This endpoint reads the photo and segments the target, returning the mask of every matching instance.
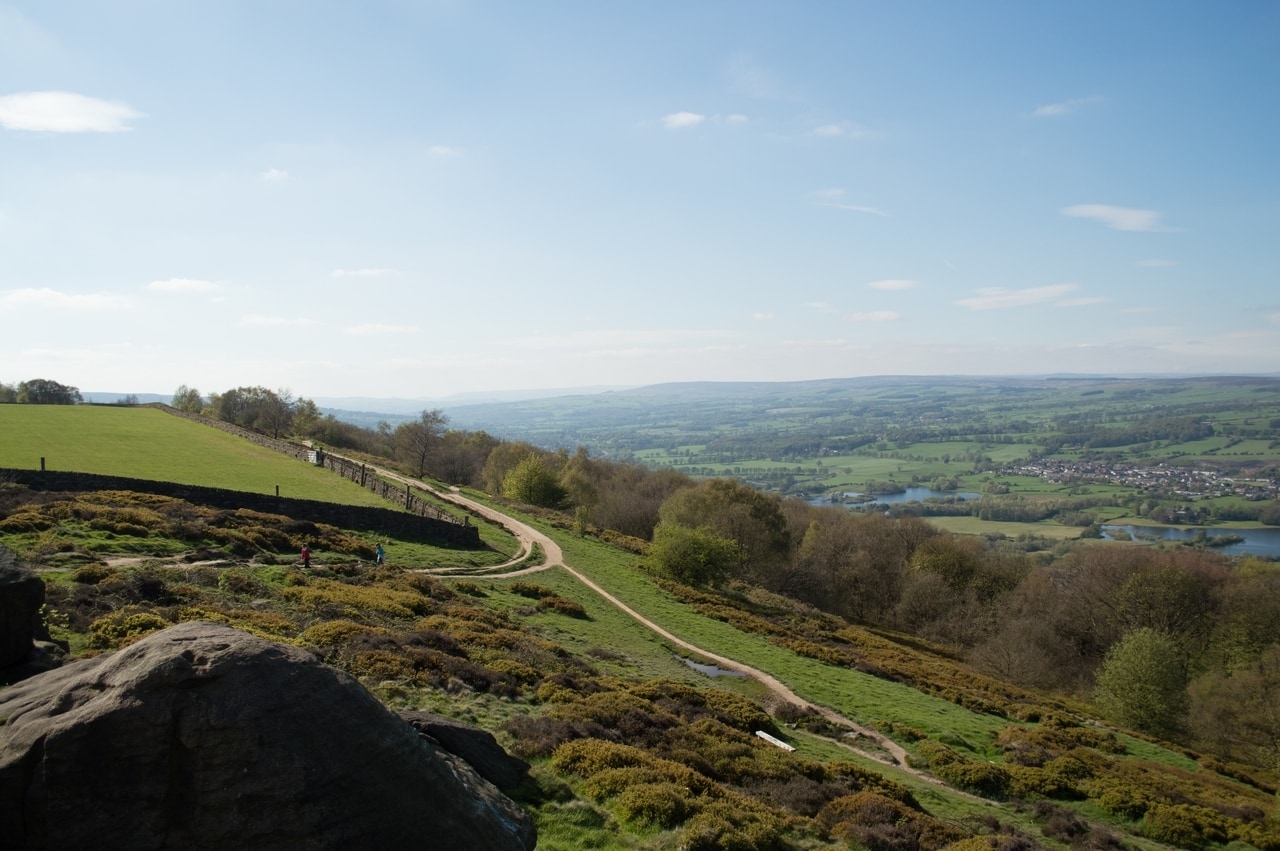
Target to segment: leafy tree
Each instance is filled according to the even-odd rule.
[[[740,559],[739,548],[734,541],[717,535],[704,528],[693,528],[672,522],[663,521],[657,525],[647,557],[652,568],[658,572],[678,581],[695,586],[717,586],[727,578]]]
[[[7,385],[0,381],[0,404],[12,404],[17,402],[17,389],[12,385]]]
[[[198,390],[183,384],[176,390],[171,402],[172,407],[180,411],[196,414],[200,413],[204,407],[204,400]]]
[[[448,420],[440,409],[422,410],[418,419],[400,424],[396,427],[392,440],[397,459],[407,464],[414,475],[419,478],[425,476],[428,469],[430,457],[439,444],[442,432]]]
[[[790,531],[778,496],[761,492],[735,479],[715,478],[675,493],[663,505],[660,511],[660,521],[675,523],[691,528],[704,528],[715,535],[734,541],[737,545],[740,571],[758,578],[788,558],[790,549]]]
[[[64,385],[48,379],[32,379],[34,380],[20,382],[17,388],[15,402],[22,404],[70,405],[83,403],[83,399],[78,388]]]
[[[547,508],[559,508],[566,502],[567,494],[554,472],[549,469],[542,457],[536,454],[528,454],[507,475],[503,483],[502,493],[506,497],[531,505]]]
[[[490,452],[499,444],[498,440],[482,430],[474,432],[458,430],[449,430],[443,435],[439,445],[433,454],[429,471],[434,478],[454,484],[475,486],[480,484],[483,469]]]
[[[1229,673],[1215,672],[1198,679],[1191,687],[1191,726],[1199,739],[1217,752],[1244,762],[1265,766],[1274,771],[1280,771],[1280,642],[1269,646],[1251,662]]]
[[[481,474],[482,486],[488,493],[499,494],[503,493],[503,484],[508,474],[527,456],[531,454],[545,455],[544,451],[524,441],[503,442],[493,447],[486,460]]]
[[[322,419],[320,412],[314,401],[301,396],[293,405],[293,418],[292,427],[295,434],[305,436],[313,436],[313,432]]]
[[[1189,705],[1184,671],[1177,646],[1166,636],[1151,628],[1143,627],[1128,633],[1108,651],[1096,679],[1095,699],[1100,709],[1117,723],[1158,735],[1170,736],[1182,729]]]

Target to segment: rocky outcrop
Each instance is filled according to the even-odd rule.
[[[8,848],[74,849],[158,848],[259,849],[531,849],[537,840],[529,817],[460,758],[436,746],[383,706],[348,675],[326,666],[309,653],[216,624],[186,623],[158,632],[112,655],[75,662],[0,691],[0,846]]]
[[[507,753],[490,732],[447,718],[423,711],[403,711],[398,714],[412,726],[447,751],[463,759],[485,779],[502,790],[513,790],[525,780],[530,767],[528,763]]]
[[[32,651],[40,619],[40,609],[44,601],[45,590],[43,581],[32,572],[21,566],[9,550],[0,546],[0,670],[25,662]]]

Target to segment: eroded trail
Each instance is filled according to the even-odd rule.
[[[712,661],[719,667],[740,673],[761,683],[775,696],[785,701],[816,712],[829,722],[865,737],[889,755],[888,759],[844,742],[840,744],[866,757],[910,771],[929,780],[934,779],[910,769],[905,750],[895,742],[884,737],[878,731],[858,724],[829,708],[813,704],[802,698],[782,682],[766,672],[700,647],[677,636],[635,610],[575,568],[565,562],[560,547],[549,537],[515,518],[463,496],[455,490],[443,491],[427,487],[420,483],[393,475],[397,480],[423,489],[437,497],[461,506],[501,525],[518,538],[522,545],[522,553],[508,564],[517,564],[529,553],[533,544],[537,544],[546,555],[543,563],[502,573],[486,573],[485,578],[503,578],[523,575],[559,566],[614,606],[675,646]],[[432,573],[447,573],[448,569],[442,569]]]

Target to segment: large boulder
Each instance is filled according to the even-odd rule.
[[[0,546],[0,670],[25,662],[32,651],[37,631],[40,624],[40,609],[44,602],[45,590],[43,581],[32,572],[19,564],[11,551]]]
[[[422,711],[401,711],[399,716],[420,732],[449,752],[463,759],[485,779],[504,791],[513,790],[526,779],[530,766],[527,762],[506,752],[491,733],[449,718]]]
[[[114,654],[76,662],[0,690],[0,821],[4,848],[77,849],[150,849],[195,847],[211,849],[531,849],[537,841],[529,816],[459,758],[437,747],[377,701],[351,677],[325,665],[309,653],[216,624],[187,623],[158,632]]]

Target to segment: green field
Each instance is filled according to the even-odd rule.
[[[156,480],[266,494],[317,500],[343,504],[388,507],[387,502],[359,485],[317,467],[270,450],[223,431],[165,413],[158,409],[84,405],[70,406],[0,405],[0,467],[40,470],[42,458],[47,470],[88,473]]]

